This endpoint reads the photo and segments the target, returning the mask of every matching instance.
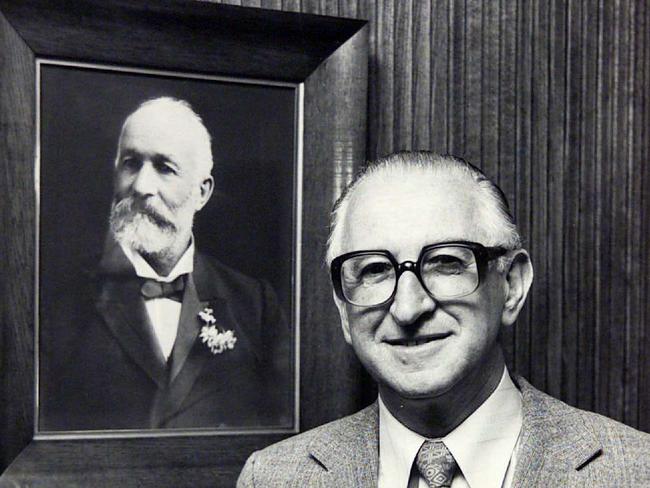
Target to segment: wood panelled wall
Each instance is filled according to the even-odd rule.
[[[650,130],[650,7],[645,1],[615,0],[586,1],[442,0],[244,0],[227,3],[364,19],[370,20],[370,53],[368,158],[403,149],[428,149],[463,156],[497,179],[509,198],[537,272],[529,304],[514,329],[505,332],[503,339],[511,366],[547,392],[577,406],[596,411],[650,432],[650,326],[649,289],[650,171],[648,164]]]

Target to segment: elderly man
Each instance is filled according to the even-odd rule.
[[[405,488],[410,487],[495,488],[521,486],[650,486],[650,436],[600,416],[573,408],[536,390],[522,378],[509,375],[498,338],[501,328],[512,326],[521,310],[533,278],[533,269],[501,190],[475,167],[459,159],[423,153],[397,153],[368,166],[349,186],[333,210],[328,259],[343,335],[378,384],[379,398],[373,405],[353,415],[289,439],[251,455],[239,479],[239,487],[308,486]]]
[[[41,370],[41,430],[79,430],[210,427],[227,428],[271,426],[284,427],[291,425],[291,343],[288,327],[271,288],[265,282],[248,277],[195,250],[192,229],[194,214],[205,206],[213,192],[211,139],[201,120],[186,102],[170,98],[159,98],[145,102],[125,120],[120,136],[114,170],[114,197],[110,214],[110,233],[99,264],[82,288],[82,296],[63,297],[54,314],[59,334],[43,342],[44,358]]]

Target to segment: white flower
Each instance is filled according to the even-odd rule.
[[[207,306],[198,314],[200,318],[205,324],[201,329],[200,336],[202,342],[207,344],[213,354],[220,354],[226,350],[233,349],[237,340],[232,330],[221,331],[216,325],[216,320],[213,315],[213,310]]]
[[[237,339],[234,335],[233,331],[229,330],[221,332],[213,325],[204,325],[200,332],[200,337],[203,343],[207,344],[213,354],[220,354],[228,349],[233,349]]]
[[[215,324],[216,320],[213,315],[213,309],[209,308],[210,307],[206,307],[197,315],[207,324]]]

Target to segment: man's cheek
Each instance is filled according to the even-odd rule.
[[[131,186],[127,178],[121,177],[117,177],[114,186],[114,194],[120,199],[125,197],[129,195]]]

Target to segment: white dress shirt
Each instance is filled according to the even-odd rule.
[[[182,303],[168,298],[145,299],[145,306],[157,340],[165,359],[169,358],[176,338]],[[179,276],[193,272],[194,250],[194,242],[192,238],[189,246],[170,273],[166,276],[159,276],[141,255],[125,246],[121,246],[125,254],[133,265],[137,275],[142,278],[151,279],[162,282],[172,282]]]
[[[440,439],[453,455],[459,467],[452,481],[452,488],[510,488],[516,462],[516,449],[523,419],[521,395],[504,367],[504,372],[498,386],[482,405],[450,433]],[[379,396],[379,473],[378,484],[379,488],[407,488],[411,469],[418,451],[426,438],[410,430],[402,424],[392,415]],[[419,476],[418,488],[427,488],[427,484],[423,477]]]

